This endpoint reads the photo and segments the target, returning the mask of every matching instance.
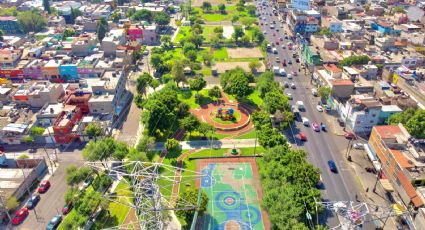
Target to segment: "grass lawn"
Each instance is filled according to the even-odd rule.
[[[203,135],[200,133],[196,131],[195,131],[190,134],[190,135],[187,133],[184,140],[188,141],[199,140],[203,140],[205,139]],[[223,139],[230,136],[229,134],[223,134],[216,133],[208,135],[208,139],[217,140]]]
[[[241,135],[237,137],[234,138],[236,139],[254,139],[256,136],[256,130],[254,129],[249,132]]]
[[[181,26],[179,32],[176,36],[174,41],[173,42],[177,43],[179,42],[187,36],[189,36],[191,32],[191,27],[189,26]]]
[[[180,90],[178,94],[178,99],[186,103],[190,106],[191,109],[196,109],[200,107],[200,105],[208,104],[208,103],[212,102],[212,100],[208,95],[208,90],[206,89],[202,89],[204,90],[199,91],[199,93],[201,96],[200,100],[199,98],[199,103],[195,100],[196,91],[184,90]]]
[[[188,157],[223,157],[225,153],[228,153],[232,150],[227,148],[226,148],[224,149],[208,149],[202,150],[198,152],[192,154]],[[243,156],[253,156],[254,154],[254,148],[252,147],[248,148],[240,148],[241,154]],[[264,148],[260,146],[257,146],[255,151],[257,155],[258,154],[264,152]]]
[[[200,17],[206,21],[216,22],[221,21],[230,21],[234,15],[236,15],[240,17],[238,18],[247,17],[251,17],[248,13],[244,11],[240,12],[236,10],[236,6],[232,5],[226,5],[225,13],[223,14],[218,11],[218,6],[213,6],[212,11],[207,13],[207,12],[204,13],[200,7],[193,7],[193,12],[197,12]]]
[[[236,102],[237,101],[235,97],[235,96],[225,93],[225,94],[230,101]]]
[[[221,47],[218,49],[214,49],[213,56],[216,62],[217,61],[229,59],[228,58],[227,48],[226,47]]]
[[[211,41],[211,38],[214,37],[214,29],[217,27],[223,27],[221,26],[204,26],[206,25],[202,26],[203,31],[202,36],[205,38],[205,42],[207,42]]]
[[[212,117],[213,120],[218,123],[223,124],[232,124],[237,122],[240,121],[241,116],[239,112],[235,110],[234,111],[234,115],[233,113],[234,119],[232,120],[223,120],[220,118],[213,116]]]
[[[175,48],[171,50],[169,50],[163,54],[165,55],[164,56],[166,60],[181,59],[183,59],[184,54],[183,56],[182,48]]]
[[[119,225],[123,223],[131,207],[115,202],[111,202],[108,209],[110,214],[108,217],[106,209],[102,211],[102,212],[96,220],[94,225],[91,229],[102,229],[112,227]],[[114,190],[117,194],[117,196],[121,196],[117,200],[123,203],[128,203],[128,201],[132,202],[134,201],[130,198],[132,192],[127,184],[121,181]]]
[[[201,71],[204,76],[211,76],[212,75],[212,71],[211,67],[206,67],[204,66]]]

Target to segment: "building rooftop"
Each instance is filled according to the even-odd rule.
[[[346,79],[336,79],[331,81],[334,86],[345,86],[343,85],[347,86],[355,84],[350,80]]]
[[[396,138],[396,135],[398,135],[402,134],[402,131],[399,126],[395,125],[387,125],[383,126],[377,126],[373,127],[382,139],[392,139]]]

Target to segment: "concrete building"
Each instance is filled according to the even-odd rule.
[[[53,125],[53,129],[55,141],[60,144],[66,144],[70,143],[75,140],[79,139],[80,134],[76,131],[78,127],[79,122],[83,119],[83,114],[79,108],[75,106],[71,106],[67,105],[64,109],[59,115],[55,121]]]
[[[43,78],[53,82],[61,82],[60,77],[59,71],[59,67],[62,61],[60,60],[50,59],[49,61],[45,61],[43,66],[41,68],[43,76]]]
[[[28,63],[23,69],[24,77],[27,78],[37,80],[43,80],[44,78],[42,70],[43,64],[44,64],[43,61],[39,60],[40,59],[35,59]]]
[[[322,20],[322,27],[328,28],[330,32],[335,33],[339,33],[343,31],[342,26],[342,22],[335,17],[331,17],[327,16],[329,17],[323,17]]]
[[[27,124],[13,123],[8,123],[0,132],[0,136],[3,143],[11,145],[18,145],[22,143],[23,143],[23,138],[28,134],[29,130],[29,125]]]
[[[376,98],[366,95],[352,95],[350,99],[346,102],[345,106],[343,106],[339,109],[342,119],[345,120],[347,126],[355,133],[365,135],[369,134],[374,126],[378,124],[379,120],[379,116],[381,112],[382,104]]]
[[[65,28],[66,25],[65,18],[61,16],[50,16],[48,20],[48,26],[51,27],[58,27]]]
[[[97,39],[96,34],[92,33],[85,33],[75,38],[72,44],[71,48],[72,50],[72,54],[76,56],[87,56],[91,53],[92,53],[97,44]]]
[[[28,105],[39,108],[43,107],[46,103],[57,103],[59,98],[63,97],[63,96],[65,92],[63,87],[62,84],[57,84],[51,83],[47,81],[38,81],[32,85],[29,89],[27,96],[28,100]]]
[[[302,56],[306,64],[312,64],[316,66],[321,65],[321,59],[319,51],[316,47],[312,46],[304,45],[303,48]]]
[[[395,47],[395,38],[393,37],[376,37],[374,43],[375,41],[375,46],[381,50],[382,51],[387,51]]]
[[[349,97],[353,94],[354,88],[354,84],[351,80],[347,79],[343,79],[341,73],[340,69],[335,66],[333,69],[331,65],[329,65],[326,69],[322,69],[316,70],[313,74],[313,79],[317,80],[321,86],[329,86],[332,90],[332,96],[337,99],[344,99],[351,98]]]
[[[376,126],[372,129],[368,144],[370,149],[378,158],[381,165],[381,169],[379,174],[379,178],[390,182],[396,195],[401,199],[405,206],[411,209],[417,209],[423,207],[424,203],[423,201],[417,192],[415,187],[420,187],[424,185],[425,177],[425,164],[423,163],[425,159],[425,153],[420,145],[415,144],[407,130],[400,124],[398,125]]]
[[[110,30],[106,35],[101,44],[101,48],[104,52],[104,56],[107,57],[111,57],[109,56],[116,57],[117,47],[121,45],[124,45],[126,42],[125,30],[123,29],[113,29],[115,30]]]
[[[16,17],[12,16],[0,16],[0,30],[4,31],[7,34],[13,34],[18,33],[20,32],[19,27],[18,21]]]
[[[20,59],[22,55],[22,50],[20,49],[16,49],[12,47],[10,48],[6,48],[0,49],[0,68],[3,69],[8,68],[12,68],[16,66]]]

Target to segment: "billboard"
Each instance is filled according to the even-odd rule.
[[[291,5],[293,9],[301,10],[302,11],[306,10],[310,10],[310,0],[291,0]]]

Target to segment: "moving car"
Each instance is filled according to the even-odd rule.
[[[285,67],[286,65],[286,60],[284,60],[281,62],[283,64],[281,65]]]
[[[283,86],[286,88],[290,87],[289,86],[289,83],[288,82],[284,82]]]
[[[280,58],[278,57],[276,57],[275,61],[278,62],[280,62]]]
[[[302,122],[304,126],[309,126],[309,121],[306,117],[302,117]]]
[[[27,216],[28,216],[29,212],[28,208],[25,207],[21,209],[17,212],[16,213],[12,220],[12,224],[14,225],[18,225],[22,223]]]
[[[337,168],[335,162],[333,160],[329,160],[328,163],[328,167],[329,165],[330,171],[331,171],[335,173],[337,173]]]
[[[43,180],[40,184],[37,190],[39,194],[40,193],[45,193],[50,187],[50,182],[47,180]]]
[[[302,141],[307,141],[307,138],[305,133],[304,132],[300,132],[299,135],[299,139]]]
[[[47,226],[46,229],[47,230],[52,230],[57,228],[62,220],[62,216],[60,215],[55,215],[50,221]]]
[[[38,203],[40,200],[40,195],[38,194],[33,195],[28,201],[27,200],[26,206],[28,209],[32,209],[35,208],[35,207]]]
[[[65,215],[69,213],[72,209],[73,208],[73,204],[72,203],[68,203],[67,205],[66,203],[62,209],[62,214]]]
[[[320,127],[318,123],[317,122],[313,122],[312,125],[313,130],[317,132],[320,132]]]
[[[352,132],[346,132],[344,135],[345,138],[348,139],[353,140],[357,139],[356,135]]]
[[[292,89],[296,89],[296,85],[293,83],[291,83],[291,87]]]
[[[278,45],[279,45],[279,41],[276,41],[275,44]]]
[[[323,109],[321,105],[317,105],[316,107],[319,112],[323,112]]]
[[[293,76],[297,76],[299,74],[295,71],[293,71],[291,72]]]
[[[292,64],[292,61],[290,59],[286,62],[289,64]]]
[[[329,112],[331,109],[331,107],[327,105],[322,106],[324,107],[327,112]]]

